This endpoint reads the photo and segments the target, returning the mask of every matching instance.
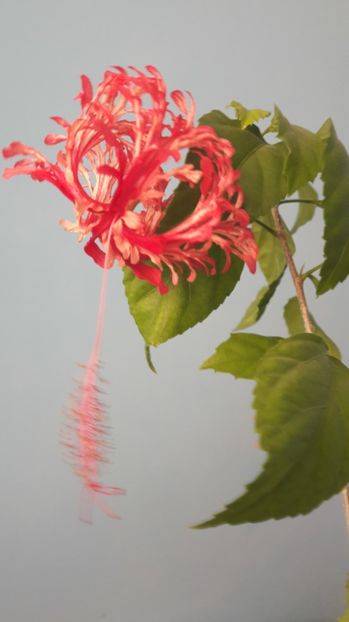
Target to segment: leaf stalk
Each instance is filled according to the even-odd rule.
[[[280,201],[279,205],[293,203],[300,203],[311,204],[320,207],[322,207],[323,204],[322,201],[318,201],[309,199],[303,199],[297,198],[299,199],[287,199]]]

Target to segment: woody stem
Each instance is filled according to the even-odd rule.
[[[291,251],[288,244],[283,223],[277,206],[274,206],[271,211],[275,227],[275,232],[278,239],[283,250],[286,262],[292,278],[295,288],[299,306],[304,326],[305,332],[310,333],[314,333],[314,328],[311,321],[308,307],[304,292],[303,281],[294,263]],[[342,497],[344,509],[346,525],[349,533],[349,486],[346,486],[342,491]]]
[[[293,281],[304,326],[305,332],[310,333],[314,332],[307,303],[304,292],[303,281],[294,263],[291,251],[289,247],[285,233],[285,230],[277,206],[274,206],[271,211],[275,227],[275,232],[285,255],[285,259]]]

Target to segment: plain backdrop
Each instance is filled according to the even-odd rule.
[[[93,526],[79,522],[80,484],[65,461],[59,439],[64,423],[62,412],[80,372],[76,363],[86,360],[93,340],[101,273],[74,238],[58,227],[57,220],[71,216],[71,205],[51,186],[22,178],[1,183],[1,416],[0,619],[5,622],[250,622],[333,622],[344,609],[344,586],[349,568],[349,545],[339,496],[304,518],[194,532],[189,525],[204,519],[243,492],[245,484],[256,476],[264,457],[256,447],[251,404],[252,383],[197,368],[230,333],[262,283],[262,277],[246,274],[230,299],[203,324],[153,351],[157,376],[146,367],[142,339],[128,311],[118,268],[110,274],[103,358],[114,451],[104,479],[127,489],[127,495],[112,502],[123,519],[114,522],[95,510]],[[87,73],[96,85],[108,65],[158,66],[170,88],[189,89],[195,97],[199,115],[235,99],[250,107],[272,108],[275,102],[290,120],[315,131],[330,114],[343,141],[349,146],[348,102],[349,6],[347,0],[269,0],[244,2],[240,0],[127,0],[3,1],[0,26],[1,104],[1,145],[17,139],[41,149],[43,136],[54,128],[49,116],[76,117],[80,73]],[[349,338],[347,329],[348,283],[317,300],[310,284],[307,288],[311,309],[317,321],[342,348],[344,361],[349,364]],[[304,228],[298,236],[297,265],[310,267],[322,260],[321,216],[314,227]],[[281,306],[294,293],[287,277],[257,329],[264,334],[286,335]],[[289,219],[297,207],[289,205]]]

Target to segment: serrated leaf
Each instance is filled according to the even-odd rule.
[[[253,223],[252,228],[259,251],[258,262],[263,273],[266,279],[270,284],[276,281],[283,272],[286,266],[286,262],[283,250],[277,237],[264,227],[257,223]],[[259,218],[260,222],[266,225],[269,229],[273,230],[274,226],[273,219],[270,212],[264,216]],[[285,223],[283,222],[284,229],[288,244],[293,255],[295,251],[295,245],[292,237]]]
[[[324,166],[322,173],[322,179],[324,183],[324,191],[323,208],[325,225],[324,234],[325,244],[324,251],[325,259],[320,274],[321,278],[317,293],[322,294],[346,279],[349,273],[349,156],[343,145],[337,137],[332,121],[327,120],[318,133],[325,145]]]
[[[315,335],[303,334],[280,341],[265,353],[257,368],[254,406],[257,412],[256,427],[259,434],[262,449],[269,453],[261,473],[247,488],[247,492],[211,519],[198,525],[199,528],[214,527],[225,523],[237,524],[275,519],[309,513],[321,503],[340,491],[349,480],[349,370],[339,361],[330,356],[323,341]]]
[[[316,191],[310,184],[306,184],[306,185],[299,189],[298,194],[300,201],[305,200],[310,201],[314,201],[314,204],[300,202],[296,219],[291,231],[293,235],[300,227],[304,226],[307,222],[311,221],[314,215],[315,211],[315,205],[318,200],[318,196]]]
[[[254,379],[257,367],[261,359],[270,348],[280,341],[281,337],[270,337],[248,333],[234,333],[224,342],[217,347],[215,353],[201,365],[201,369],[212,369],[217,372],[229,373],[233,375],[237,378]]]
[[[279,108],[275,105],[275,112],[271,123],[272,131],[276,132],[278,136],[286,145],[289,153],[286,164],[287,184],[287,194],[290,195],[310,181],[313,181],[322,168],[323,160],[323,145],[321,140],[318,135],[300,126],[291,124],[281,112]]]
[[[157,289],[146,281],[137,278],[130,269],[124,269],[124,285],[131,313],[146,344],[156,346],[177,335],[181,334],[199,322],[203,321],[210,313],[218,307],[233,290],[239,280],[244,263],[234,255],[231,267],[226,273],[221,273],[226,259],[220,248],[214,247],[211,252],[216,262],[217,272],[216,276],[207,276],[205,272],[199,272],[195,281],[190,284],[183,276],[177,286],[171,286],[170,275],[167,273],[166,280],[170,287],[169,293],[161,296]]]
[[[304,326],[297,298],[293,296],[286,304],[284,308],[284,317],[290,336],[304,333]],[[340,360],[341,360],[341,352],[333,341],[324,332],[317,324],[312,314],[309,314],[311,322],[314,328],[314,333],[323,339],[328,349],[330,355]]]
[[[241,123],[242,130],[260,120],[270,116],[270,112],[260,109],[248,109],[238,102],[232,100],[228,106],[233,108],[236,112],[236,117]]]
[[[256,323],[260,319],[264,313],[269,302],[273,296],[282,278],[284,271],[283,271],[278,279],[277,279],[269,285],[263,287],[258,293],[255,300],[250,304],[245,313],[242,319],[237,326],[235,330],[241,330],[249,327]]]

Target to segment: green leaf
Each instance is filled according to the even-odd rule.
[[[261,119],[263,119],[270,116],[270,112],[260,109],[248,109],[236,101],[231,101],[228,106],[233,108],[236,112],[236,117],[241,123],[242,130],[249,126],[257,122]]]
[[[284,253],[277,237],[264,227],[257,223],[253,223],[252,227],[259,250],[258,262],[262,271],[267,279],[268,283],[272,283],[276,281],[284,271],[286,264]],[[285,223],[283,222],[284,229],[289,247],[293,255],[295,251],[295,245],[292,237]],[[273,230],[274,224],[271,212],[260,218],[259,222],[266,225]]]
[[[306,129],[299,126],[290,124],[288,120],[284,117],[279,108],[275,105],[275,112],[271,124],[272,131],[276,132],[278,136],[286,145],[289,153],[286,164],[287,184],[287,194],[290,195],[310,181],[313,181],[322,168],[323,160],[323,145],[319,136]]]
[[[171,286],[169,292],[164,295],[160,295],[157,289],[145,280],[141,280],[135,277],[131,269],[124,269],[124,285],[131,313],[147,345],[158,345],[182,333],[204,319],[214,310],[218,307],[233,290],[239,280],[244,263],[236,257],[232,257],[232,264],[230,269],[222,274],[222,270],[225,262],[225,256],[219,248],[215,247],[210,251],[216,262],[217,272],[216,276],[208,276],[203,272],[199,272],[195,281],[190,284],[183,276],[177,286],[171,285],[169,272],[166,276],[167,283]]]
[[[243,190],[245,199],[244,204],[245,208],[253,218],[257,218],[261,215],[266,215],[273,206],[277,205],[287,195],[287,185],[285,173],[285,169],[288,153],[286,148],[282,143],[278,143],[271,145],[265,143],[243,160],[240,166],[240,184]]]
[[[223,372],[232,374],[237,378],[254,379],[257,367],[261,359],[270,348],[280,341],[281,337],[268,337],[260,335],[248,333],[238,333],[232,335],[224,342],[217,347],[215,353],[201,365],[201,369],[212,369],[217,372]]]
[[[315,335],[303,334],[280,341],[268,350],[261,359],[256,371],[256,383],[254,406],[257,412],[256,425],[262,449],[269,454],[261,473],[247,488],[247,492],[211,519],[198,525],[199,528],[214,527],[225,523],[237,524],[275,519],[309,513],[324,501],[340,491],[349,480],[349,370],[339,361],[330,356],[323,341]]]
[[[318,133],[325,145],[324,166],[322,173],[322,179],[324,183],[324,198],[323,202],[325,226],[324,232],[325,246],[324,250],[325,258],[320,274],[321,279],[317,294],[322,294],[333,288],[339,283],[345,280],[349,273],[349,155],[342,144],[338,139],[331,120],[327,120]]]
[[[291,336],[304,333],[304,326],[297,298],[295,297],[288,301],[284,308],[284,317],[289,333]],[[310,319],[313,326],[315,334],[322,338],[328,349],[330,355],[340,360],[341,360],[341,355],[340,351],[336,345],[324,332],[318,325],[312,315],[310,313]]]
[[[291,230],[291,233],[294,234],[300,227],[304,226],[307,222],[311,221],[314,215],[315,211],[315,205],[318,200],[317,192],[309,183],[299,189],[298,194],[300,201],[305,200],[313,200],[315,204],[305,203],[299,203],[298,213],[294,224]]]
[[[269,285],[265,286],[259,291],[255,300],[250,304],[245,313],[242,319],[237,326],[235,330],[241,330],[251,326],[255,323],[261,318],[264,313],[269,302],[273,296],[283,276],[284,270],[279,277]]]

